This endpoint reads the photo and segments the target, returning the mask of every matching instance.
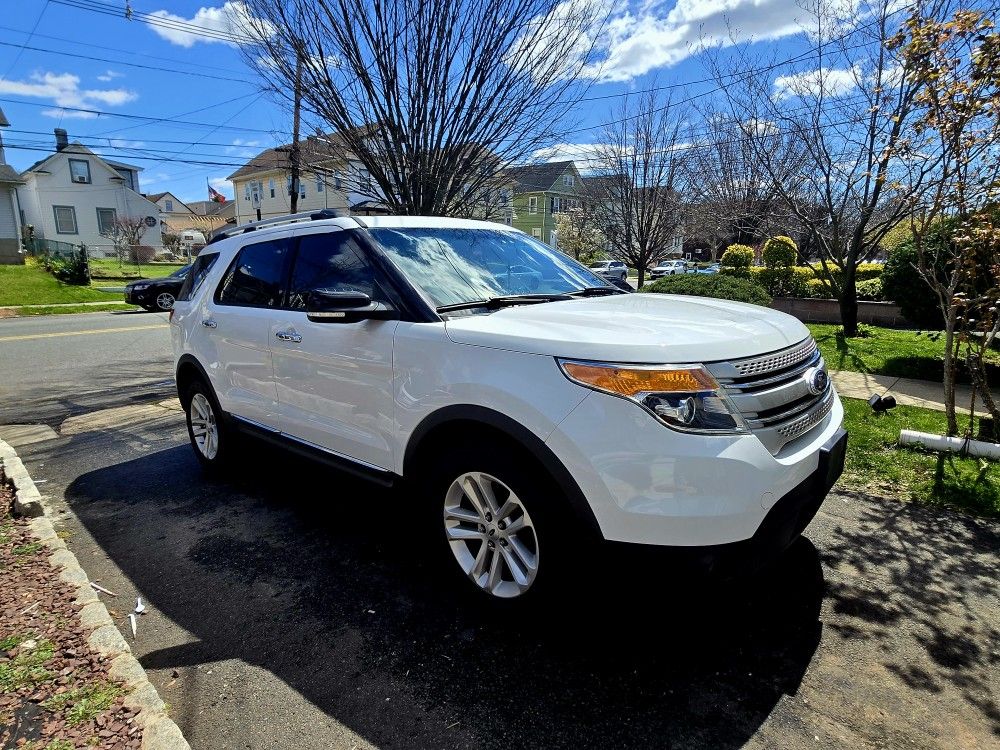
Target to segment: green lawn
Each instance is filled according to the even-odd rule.
[[[830,324],[807,324],[817,341],[828,367],[835,370],[845,370],[884,375],[938,381],[942,381],[943,336],[936,332],[921,332],[865,326],[870,336],[860,338],[845,338],[839,332],[841,326]],[[991,350],[987,360],[995,365],[1000,365],[1000,353]]]
[[[0,306],[30,304],[52,304],[97,301],[112,301],[121,298],[88,287],[68,285],[56,280],[52,275],[29,260],[25,265],[0,265]]]
[[[916,407],[899,406],[882,416],[874,415],[865,400],[843,399],[845,410],[845,427],[850,433],[845,473],[838,484],[841,489],[872,492],[876,494],[993,517],[1000,517],[1000,464],[968,458],[939,459],[938,454],[907,448],[896,448],[900,429],[910,429],[937,434],[946,433],[945,413]],[[940,465],[941,479],[935,480]]]
[[[115,259],[101,258],[99,259],[90,259],[92,283],[96,285],[105,285],[113,281],[129,281],[141,278],[159,278],[169,275],[186,264],[180,263],[167,263],[145,264],[139,265],[121,262]]]

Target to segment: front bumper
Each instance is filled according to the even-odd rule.
[[[630,402],[594,391],[569,414],[549,436],[546,443],[565,465],[587,502],[602,537],[609,541],[663,547],[704,548],[749,541],[775,522],[769,519],[782,516],[788,507],[807,505],[802,494],[820,495],[817,504],[840,472],[843,409],[836,395],[830,413],[813,429],[784,446],[777,455],[772,455],[755,435],[705,436],[672,431]]]
[[[126,288],[124,295],[125,302],[136,305],[145,306],[155,304],[157,293],[153,288],[147,288],[137,291],[133,289]]]

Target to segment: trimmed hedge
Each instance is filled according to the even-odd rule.
[[[763,287],[749,280],[733,276],[718,274],[705,275],[693,274],[687,274],[664,277],[643,286],[640,292],[699,296],[730,300],[765,306],[770,306],[772,299]]]
[[[765,267],[772,269],[794,266],[798,258],[798,247],[790,237],[784,236],[776,236],[768,239],[764,244],[762,251],[762,260]]]
[[[723,271],[735,277],[747,278],[751,270],[755,253],[753,248],[746,245],[734,244],[727,247],[720,259],[720,264]]]

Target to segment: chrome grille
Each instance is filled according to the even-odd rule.
[[[828,383],[823,392],[814,395],[805,376],[815,368],[825,369],[825,363],[813,339],[809,338],[785,349],[759,356],[727,362],[710,363],[707,367],[720,384],[725,395],[741,414],[751,430],[773,454],[777,454],[784,445],[801,436],[821,423],[831,410],[834,402],[833,387]]]

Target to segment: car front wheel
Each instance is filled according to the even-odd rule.
[[[437,508],[440,533],[444,543],[441,555],[443,562],[466,590],[497,606],[508,607],[536,599],[540,587],[549,588],[567,557],[560,552],[562,531],[572,525],[571,519],[563,518],[560,524],[558,489],[544,472],[523,461],[481,450],[461,450],[435,472],[427,487],[429,498]]]

